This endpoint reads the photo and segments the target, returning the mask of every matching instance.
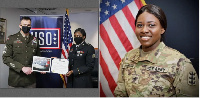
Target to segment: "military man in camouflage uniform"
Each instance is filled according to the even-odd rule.
[[[124,58],[120,64],[121,65],[120,67],[118,79],[117,86],[114,92],[116,96],[120,96],[141,97],[147,97],[180,96],[198,96],[198,92],[199,83],[197,74],[194,69],[189,59],[187,59],[184,55],[177,51],[173,49],[168,47],[162,42],[155,50],[150,53],[146,54],[139,48],[130,51],[126,54]]]
[[[31,27],[31,19],[28,17],[22,17],[21,22],[19,26],[20,27],[20,31],[17,33],[9,36],[6,42],[6,44],[5,48],[3,52],[3,56],[2,56],[4,64],[6,64],[9,68],[9,72],[8,85],[11,87],[31,87],[29,88],[35,87],[35,75],[32,71],[32,64],[33,56],[40,56],[39,42],[37,38],[32,36],[29,32]]]

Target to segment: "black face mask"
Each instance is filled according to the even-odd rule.
[[[79,45],[83,40],[83,38],[81,37],[75,37],[74,40],[76,43],[76,45]]]
[[[31,27],[26,26],[22,26],[22,30],[25,34],[28,33],[29,33],[29,32],[31,28]]]

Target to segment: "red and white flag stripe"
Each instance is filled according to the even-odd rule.
[[[144,6],[143,5],[140,0],[135,0],[129,4],[110,17],[100,25],[100,52],[100,65],[99,69],[100,73],[100,96],[102,97],[106,96],[109,97],[113,97],[115,88],[117,86],[118,72],[120,66],[119,64],[121,60],[127,52],[134,48],[136,48],[140,46],[140,44],[135,34],[135,18],[138,11],[140,7]]]

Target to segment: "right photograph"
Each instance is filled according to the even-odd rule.
[[[197,0],[192,1],[184,0],[134,0],[100,0],[100,10],[99,8],[100,16],[99,20],[100,26],[99,41],[100,45],[99,54],[99,58],[100,86],[99,84],[100,92],[100,97],[199,97],[199,21],[199,1]]]

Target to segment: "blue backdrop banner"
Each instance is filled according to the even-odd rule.
[[[31,29],[30,33],[39,39],[39,43],[42,57],[54,57],[61,58],[62,47],[63,23],[63,15],[42,15],[20,15],[20,18],[24,16],[27,16],[31,18]],[[39,88],[63,88],[63,82],[59,74],[53,73],[40,74],[39,72],[36,72],[36,87]]]

